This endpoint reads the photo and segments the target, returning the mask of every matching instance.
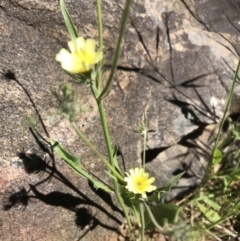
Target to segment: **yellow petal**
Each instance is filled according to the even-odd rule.
[[[94,66],[97,63],[103,58],[103,52],[101,51],[95,52],[95,40],[93,39],[89,39],[85,40],[83,37],[79,37],[74,40],[69,41],[68,44],[70,51],[69,53],[66,49],[61,49],[59,53],[56,56],[56,60],[60,62],[62,68],[70,73],[76,74],[78,73],[82,73],[90,71]]]
[[[152,184],[155,180],[155,179],[156,178],[152,177],[148,179],[148,184]]]
[[[96,54],[95,59],[95,63],[98,63],[101,59],[102,61],[103,56],[103,52],[102,51],[98,51]]]
[[[86,42],[86,49],[90,52],[95,52],[95,40],[93,39],[87,39]]]
[[[76,46],[77,50],[85,49],[86,47],[86,42],[84,38],[83,37],[79,37],[75,40],[76,42]]]
[[[157,187],[152,185],[150,185],[146,187],[146,192],[151,192],[155,190],[156,190]]]
[[[60,62],[64,61],[65,59],[69,60],[70,57],[71,59],[71,54],[65,49],[61,49],[57,55],[56,56],[56,60]]]
[[[72,40],[68,42],[68,46],[70,50],[71,53],[75,53],[76,51],[76,45],[75,41]]]
[[[146,192],[151,192],[155,190],[156,190],[157,187],[153,185],[151,185],[155,180],[156,179],[152,177],[148,179],[149,175],[149,174],[144,172],[146,171],[142,168],[134,168],[136,169],[131,169],[130,168],[129,173],[126,173],[127,177],[126,176],[125,180],[127,183],[126,187],[129,191],[134,193],[135,194],[141,194],[142,196],[142,197],[146,198]]]
[[[133,176],[134,178],[135,174],[135,170],[134,169],[130,169],[129,171],[131,176]]]
[[[142,193],[142,196],[145,200],[147,197],[146,193]]]

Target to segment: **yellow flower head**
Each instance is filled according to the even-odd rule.
[[[95,51],[95,40],[93,39],[86,39],[86,41],[83,37],[79,37],[74,40],[69,41],[68,44],[70,51],[70,52],[65,49],[61,49],[59,53],[56,56],[56,60],[60,62],[63,69],[72,74],[84,73],[90,71],[96,63],[98,63],[103,57],[103,53],[101,50]]]
[[[130,172],[125,174],[128,176],[123,179],[127,182],[127,183],[126,187],[129,191],[134,193],[135,194],[141,194],[143,198],[146,198],[146,192],[151,192],[155,190],[156,190],[157,187],[153,185],[151,185],[155,180],[154,176],[148,179],[149,175],[147,172],[146,174],[143,168],[134,168],[136,169],[131,169],[128,171]]]

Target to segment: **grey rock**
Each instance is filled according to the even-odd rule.
[[[201,182],[204,176],[206,169],[211,158],[211,154],[214,142],[218,129],[218,125],[213,124],[202,128],[196,131],[194,139],[190,135],[184,138],[181,142],[170,147],[163,151],[152,161],[146,164],[146,168],[152,176],[156,176],[156,186],[161,187],[165,185],[169,180],[178,174],[185,172],[182,177],[178,182],[173,185],[172,190],[168,193],[162,196],[161,202],[170,201],[176,197],[180,197],[197,187]]]
[[[236,1],[218,0],[201,1],[185,0],[139,0],[134,3],[127,29],[121,57],[113,88],[105,102],[111,134],[114,143],[118,143],[124,156],[126,169],[137,166],[141,160],[141,139],[134,131],[141,120],[143,112],[147,108],[149,128],[154,131],[148,137],[148,148],[152,150],[172,146],[178,147],[178,142],[186,135],[199,128],[199,124],[209,124],[218,122],[222,114],[239,56],[239,6]],[[52,93],[59,84],[70,78],[63,73],[55,59],[56,53],[63,47],[67,46],[68,37],[58,5],[58,0],[0,0],[0,70],[5,73],[9,69],[15,73],[18,82],[1,77],[0,94],[1,98],[0,107],[1,114],[0,131],[0,151],[2,155],[0,162],[0,192],[4,193],[13,188],[23,187],[29,189],[28,183],[33,185],[44,179],[41,175],[27,175],[22,167],[14,164],[20,161],[17,155],[23,148],[27,151],[40,148],[25,124],[26,115],[39,113],[50,136],[58,140],[71,151],[81,157],[85,166],[97,175],[102,176],[106,182],[110,179],[103,174],[104,167],[82,143],[78,144],[78,137],[71,129],[67,121],[56,115],[55,102]],[[85,233],[74,224],[75,213],[65,209],[49,206],[34,199],[20,216],[19,210],[12,209],[6,213],[0,210],[4,225],[0,227],[3,240],[75,240]],[[77,118],[77,123],[102,153],[106,153],[95,103],[88,88],[75,85],[75,89],[80,98],[84,112]],[[104,36],[105,42],[105,59],[104,80],[108,75],[116,40],[121,11],[125,1],[115,1],[105,0],[103,4]],[[97,28],[93,1],[79,1],[65,1],[81,36],[97,38]],[[92,200],[100,204],[109,212],[113,212],[110,206],[102,201],[89,187],[87,183],[78,177],[57,158],[56,162],[57,168]],[[96,207],[91,207],[101,225],[86,235],[87,239],[94,240],[97,234],[98,240],[107,240],[112,231],[106,228],[106,225],[117,228],[119,224],[111,220],[108,215],[99,211]],[[168,166],[168,170],[160,157],[161,153],[148,167],[163,165],[162,169],[153,169],[160,178],[158,186],[165,182],[179,166],[183,159],[177,157]],[[55,179],[50,183],[46,183],[38,189],[46,195],[54,190],[79,195]],[[45,136],[47,135],[39,119],[37,128]],[[198,182],[203,174],[196,170],[198,177],[190,182]],[[212,97],[216,99],[214,109],[211,103]],[[121,215],[115,211],[114,215],[121,219]],[[194,153],[189,159],[193,159]]]

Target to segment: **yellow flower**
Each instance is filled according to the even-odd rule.
[[[146,192],[151,192],[155,190],[156,190],[157,187],[153,185],[151,185],[155,180],[154,176],[148,179],[149,175],[147,172],[146,174],[143,168],[134,168],[136,169],[131,169],[128,171],[130,172],[125,174],[128,176],[123,179],[127,182],[127,183],[126,187],[129,191],[134,193],[135,194],[141,194],[143,198],[147,198]]]
[[[70,51],[70,52],[65,49],[61,49],[59,53],[56,56],[56,60],[60,62],[63,69],[72,74],[84,73],[90,71],[96,63],[98,63],[103,57],[103,53],[101,50],[95,51],[95,40],[93,39],[86,39],[86,41],[83,37],[79,37],[74,40],[69,41],[68,44]]]

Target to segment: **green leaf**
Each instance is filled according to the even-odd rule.
[[[75,40],[78,36],[76,29],[70,16],[67,10],[64,0],[60,0],[60,7],[64,20],[66,26],[70,36],[72,40]]]
[[[113,175],[110,171],[105,171],[106,174],[111,178],[117,182],[118,182],[118,181],[117,177]]]
[[[80,159],[79,157],[75,156],[72,155],[68,152],[57,142],[53,140],[50,140],[50,142],[53,148],[60,157],[68,164],[77,172],[79,173],[82,168],[81,166]]]
[[[170,191],[174,183],[176,183],[182,176],[185,172],[183,172],[181,173],[176,176],[175,176],[168,181],[163,187],[159,188],[155,191],[154,192],[148,199],[148,202],[153,202],[160,201],[161,193],[166,193]]]
[[[107,192],[111,192],[112,194],[112,189],[102,182],[95,179],[88,173],[88,171],[83,168],[80,162],[80,158],[75,156],[74,156],[67,151],[57,142],[53,140],[50,140],[50,142],[53,148],[59,156],[60,157],[78,174],[83,177],[90,181],[94,186],[96,189],[100,188]]]
[[[125,204],[130,208],[132,208],[133,204],[135,207],[135,205],[139,205],[137,200],[136,199],[135,194],[132,194],[134,193],[128,191],[125,186],[119,185],[121,192],[122,199],[123,199]]]
[[[173,223],[178,217],[180,209],[181,208],[173,204],[160,204],[162,203],[153,206],[150,206],[150,209],[155,219],[159,225],[163,227],[165,223]],[[147,211],[144,212],[144,213],[146,229],[155,229],[155,226],[152,221]]]
[[[119,149],[118,145],[115,145],[113,149],[113,164],[116,170],[123,176],[120,169],[117,158],[118,149]]]
[[[218,214],[217,212],[216,212],[212,209],[207,208],[206,206],[201,204],[202,203],[197,203],[197,207],[198,207],[200,211],[208,220],[209,221],[213,223],[214,223],[220,220],[221,218]]]
[[[124,175],[121,171],[119,166],[117,158],[118,147],[116,144],[113,148],[113,165],[116,171],[123,177],[124,177]],[[118,182],[120,180],[113,174],[111,173],[113,172],[106,172],[111,178]]]
[[[125,204],[131,211],[134,216],[135,217],[139,220],[140,220],[139,213],[139,203],[140,205],[139,198],[142,196],[139,194],[135,194],[131,192],[128,191],[125,186],[119,185],[121,192],[121,196]]]
[[[219,211],[221,207],[215,202],[208,197],[209,196],[204,196],[202,199],[205,203],[206,204],[210,207],[216,211]]]
[[[235,210],[239,210],[240,208],[240,202],[238,202],[234,208]]]
[[[199,198],[198,199],[196,204],[200,211],[210,222],[214,223],[220,220],[221,218],[218,213],[221,207],[208,196],[203,196]],[[203,204],[201,204],[200,201],[203,202],[205,203]],[[214,199],[214,196],[213,197]]]
[[[217,148],[214,150],[213,157],[212,161],[213,165],[216,165],[220,163],[221,162],[223,155],[222,157],[222,152],[218,149]]]

